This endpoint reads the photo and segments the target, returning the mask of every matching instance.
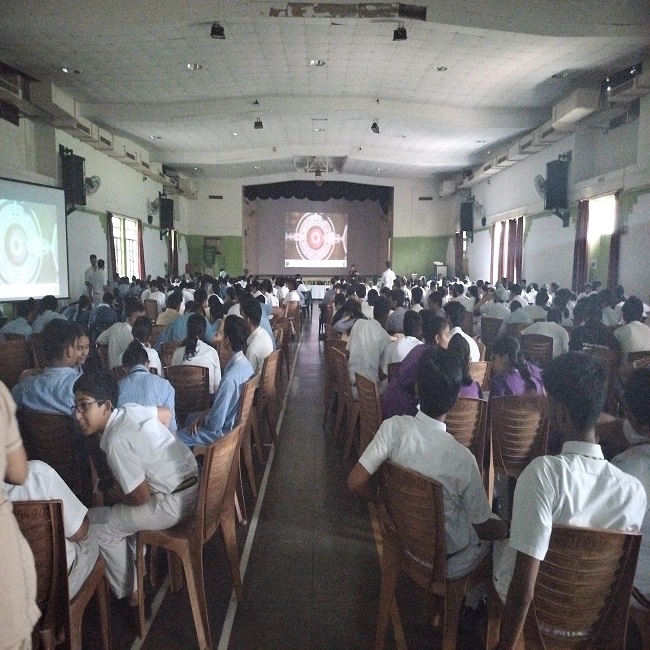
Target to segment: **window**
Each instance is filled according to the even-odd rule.
[[[519,282],[522,274],[522,263],[524,216],[509,220],[496,222],[493,225],[491,274],[492,282],[495,283],[505,277],[512,282]]]
[[[598,242],[601,236],[611,235],[615,229],[617,205],[615,196],[614,194],[589,200],[589,216],[587,237],[589,245],[592,246]]]
[[[133,276],[139,277],[140,262],[137,232],[137,220],[113,215],[112,220],[116,267],[115,271],[122,277],[126,277],[130,278]]]

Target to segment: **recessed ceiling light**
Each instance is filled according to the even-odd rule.
[[[238,134],[239,133],[235,132],[234,131],[233,136],[237,136]]]
[[[443,72],[448,70],[449,69],[445,66],[434,66],[434,70],[439,72]]]
[[[64,67],[60,69],[62,70],[61,71],[66,74],[80,74],[80,70],[76,69],[68,68],[69,67]]]
[[[203,65],[199,63],[187,63],[187,68],[192,71],[197,71],[202,69]]]
[[[310,65],[316,67],[321,67],[326,65],[326,61],[319,59],[314,59],[310,60]]]
[[[254,169],[259,170],[260,168],[260,166],[254,166]]]
[[[376,171],[379,172],[383,172],[384,170],[384,168],[377,168]]]
[[[162,136],[155,135],[150,135],[150,139],[157,140],[163,139],[160,137]]]
[[[482,144],[487,142],[487,140],[476,140],[476,143],[478,143]]]
[[[198,171],[199,168],[198,167],[194,167],[194,170],[197,171]]]
[[[325,128],[321,127],[316,127],[312,130],[315,132],[324,132],[325,130]]]

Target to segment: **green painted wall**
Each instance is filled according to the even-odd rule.
[[[445,263],[447,255],[449,236],[439,237],[398,237],[392,239],[392,267],[396,274],[400,276],[404,275],[408,276],[413,273],[428,276],[432,274],[434,269],[434,261]]]
[[[243,270],[242,262],[243,256],[243,238],[239,236],[221,236],[221,255],[217,255],[213,269],[215,276],[218,274],[219,270],[223,267],[229,275],[233,276],[241,275]],[[205,237],[197,235],[184,235],[187,248],[188,260],[194,271],[203,269],[205,265],[203,258],[203,250]],[[214,237],[219,237],[219,235],[214,235]]]

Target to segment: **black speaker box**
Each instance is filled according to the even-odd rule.
[[[567,195],[568,183],[568,175],[569,161],[557,160],[547,163],[546,170],[546,181],[545,210],[568,209],[568,199]]]
[[[461,202],[460,227],[461,231],[469,232],[473,232],[473,218],[474,202]]]
[[[73,154],[61,156],[62,174],[62,184],[64,191],[65,202],[66,206],[85,206],[86,202],[84,158]]]
[[[170,198],[160,197],[160,228],[164,230],[174,228],[174,206],[173,199]]]

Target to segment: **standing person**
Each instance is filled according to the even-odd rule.
[[[0,483],[0,547],[3,551],[0,555],[0,642],[3,648],[14,650],[31,648],[31,634],[34,626],[40,617],[40,613],[36,603],[36,574],[33,556],[30,548],[20,531],[2,483]],[[0,382],[0,479],[8,483],[20,485],[26,480],[28,471],[26,454],[23,447],[15,415],[15,405],[5,385]]]
[[[396,278],[396,274],[394,272],[391,267],[391,261],[386,261],[386,267],[381,277],[381,288],[387,287],[389,290],[393,290],[393,285]]]
[[[86,288],[86,292],[88,296],[92,302],[92,278],[93,274],[97,268],[97,256],[94,254],[90,254],[90,267],[85,271],[84,276],[84,283]]]
[[[102,299],[104,292],[110,290],[107,286],[105,271],[105,263],[103,259],[99,259],[90,279],[91,285],[91,300],[95,306],[99,305]]]

